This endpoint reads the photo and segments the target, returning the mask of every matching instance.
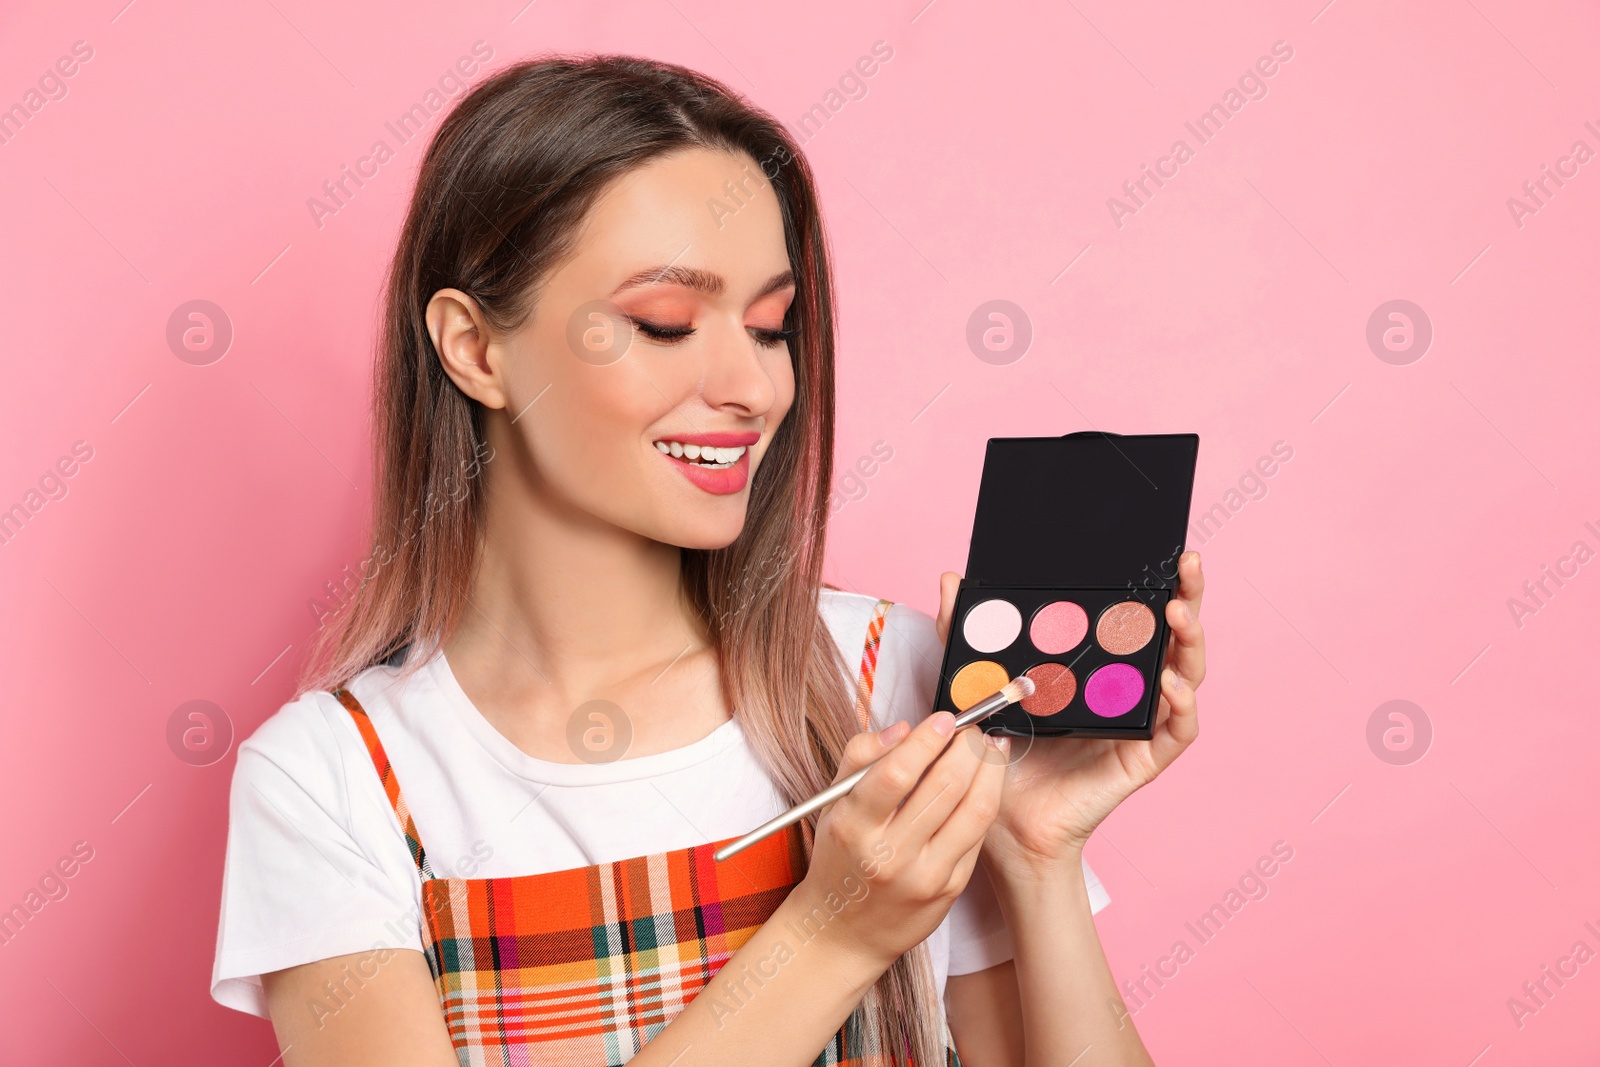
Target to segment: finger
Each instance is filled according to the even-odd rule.
[[[1173,639],[1169,649],[1168,664],[1179,672],[1191,686],[1198,686],[1204,680],[1206,664],[1204,629],[1186,600],[1174,599],[1168,602],[1165,611],[1166,617]]]
[[[979,860],[984,842],[984,838],[980,836],[970,849],[957,860],[953,867],[949,884],[958,895],[965,888],[970,881]]]
[[[943,572],[940,577],[940,605],[936,620],[936,631],[941,642],[947,642],[954,602],[961,578],[955,572]]]
[[[1161,683],[1163,694],[1169,707],[1169,715],[1157,726],[1150,744],[1157,774],[1166,769],[1198,736],[1198,717],[1195,690],[1170,668],[1162,671]]]
[[[1180,580],[1178,596],[1189,602],[1193,615],[1199,616],[1204,588],[1204,578],[1201,566],[1200,553],[1196,550],[1191,550],[1180,556],[1178,568]]]
[[[998,813],[1008,765],[1011,738],[1004,735],[984,735],[983,752],[976,774],[963,796],[930,841],[929,848],[945,862],[964,862],[966,853],[981,845],[987,831]]]
[[[919,783],[907,798],[892,822],[891,829],[928,839],[935,834],[966,793],[980,767],[983,746],[981,742],[969,743],[968,733],[979,733],[973,726],[963,729],[929,767]]]
[[[939,711],[930,715],[870,767],[861,781],[840,804],[847,802],[875,825],[883,826],[894,816],[899,805],[912,792],[922,774],[942,751],[954,729],[954,715],[947,711]]]
[[[833,779],[835,783],[881,757],[887,749],[902,741],[910,731],[910,724],[900,719],[881,730],[860,732],[851,738],[842,754],[839,767]]]

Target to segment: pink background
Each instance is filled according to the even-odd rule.
[[[1590,962],[1519,1026],[1506,1002],[1600,926],[1600,725],[1592,711],[1600,562],[1588,562],[1519,626],[1506,602],[1581,540],[1600,551],[1595,399],[1600,161],[1589,161],[1519,226],[1506,201],[1600,127],[1594,5],[1472,0],[1400,7],[1363,0],[1188,5],[911,3],[762,5],[711,2],[326,5],[305,0],[239,5],[116,1],[8,7],[0,18],[0,107],[16,102],[80,39],[94,54],[0,151],[8,357],[0,405],[0,509],[19,503],[79,440],[94,453],[0,552],[7,710],[0,779],[6,845],[0,907],[10,908],[79,840],[93,857],[0,953],[0,1061],[85,1064],[267,1064],[277,1052],[267,1023],[214,1006],[208,996],[232,755],[196,768],[168,750],[167,719],[187,700],[215,701],[242,738],[289,696],[314,620],[307,604],[362,557],[369,478],[367,391],[376,296],[423,140],[401,145],[384,129],[480,39],[501,63],[549,49],[639,52],[705,69],[793,124],[881,39],[894,54],[808,141],[837,255],[842,311],[841,465],[886,446],[894,455],[841,497],[830,554],[833,581],[933,609],[938,570],[962,568],[985,437],[1099,429],[1201,433],[1195,513],[1220,503],[1227,520],[1204,541],[1211,662],[1197,747],[1112,817],[1089,851],[1115,901],[1098,922],[1118,979],[1137,979],[1184,939],[1194,955],[1144,1001],[1135,1020],[1159,1063],[1510,1065],[1591,1062],[1600,1048],[1600,962]],[[176,359],[164,336],[169,315],[193,298],[220,304],[236,332],[225,358],[203,367]],[[1435,332],[1425,356],[1405,366],[1379,360],[1365,340],[1368,316],[1394,298],[1421,305]],[[995,298],[1020,305],[1034,330],[1026,355],[1003,366],[977,359],[965,338],[973,310]],[[1434,731],[1424,759],[1392,766],[1368,747],[1368,717],[1392,698],[1418,704]],[[1186,929],[1280,840],[1294,857],[1204,946]],[[1184,130],[1280,40],[1294,54],[1206,145]],[[306,202],[381,137],[398,155],[319,229]],[[1106,202],[1181,137],[1195,155],[1119,227]],[[1280,440],[1293,454],[1251,498],[1227,493]]]

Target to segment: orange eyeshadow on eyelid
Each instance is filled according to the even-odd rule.
[[[648,319],[652,321],[661,321],[691,318],[697,309],[697,301],[690,300],[657,298],[640,300],[636,302],[621,302],[617,305],[625,314]]]

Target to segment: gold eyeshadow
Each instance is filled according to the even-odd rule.
[[[1195,434],[1121,435],[1091,431],[1050,438],[994,438],[988,442],[966,573],[956,597],[935,708],[963,711],[1013,678],[1025,675],[1036,685],[1032,696],[985,719],[982,729],[1024,736],[1151,737],[1159,698],[1158,678],[1168,640],[1165,607],[1178,588],[1176,561],[1183,551],[1198,445]]]
[[[1111,605],[1100,616],[1096,625],[1096,638],[1099,644],[1114,655],[1131,655],[1147,645],[1154,635],[1156,623],[1153,612],[1146,604],[1136,600],[1126,600]]]

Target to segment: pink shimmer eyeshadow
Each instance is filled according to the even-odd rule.
[[[1065,653],[1082,642],[1088,631],[1088,618],[1083,608],[1071,601],[1056,601],[1045,606],[1035,614],[1030,629],[1030,640],[1037,649],[1046,654],[1055,655]]]
[[[1136,706],[1145,693],[1144,678],[1138,669],[1126,663],[1111,663],[1096,670],[1088,679],[1084,688],[1085,702],[1091,711],[1102,717],[1115,717],[1126,713]]]

